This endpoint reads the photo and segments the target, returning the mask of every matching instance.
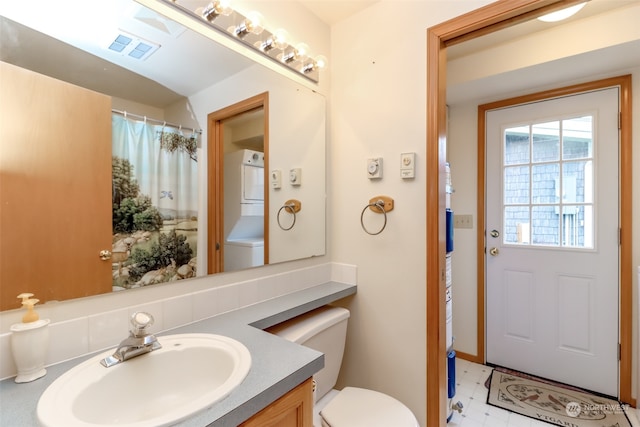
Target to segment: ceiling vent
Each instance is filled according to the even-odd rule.
[[[124,56],[127,56],[137,60],[145,60],[157,50],[161,47],[159,44],[144,40],[131,34],[120,31],[120,33],[116,36],[108,47],[109,50],[116,52]]]

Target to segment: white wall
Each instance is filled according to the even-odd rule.
[[[477,104],[449,106],[449,128],[447,157],[451,168],[452,182],[455,192],[451,197],[451,205],[454,215],[473,215],[473,227],[469,229],[454,228],[454,253],[452,257],[452,278],[453,282],[452,295],[454,310],[453,324],[454,346],[456,350],[473,355],[477,354],[477,334],[476,323],[477,315],[476,280],[477,263],[476,236],[478,224],[477,214]]]
[[[332,27],[331,92],[330,96],[331,130],[329,189],[331,226],[330,251],[333,259],[358,265],[358,293],[348,305],[352,315],[349,325],[346,351],[339,386],[351,385],[375,389],[393,396],[406,404],[424,426],[426,417],[426,245],[425,181],[426,101],[426,28],[481,6],[489,1],[411,1],[383,0]],[[378,195],[386,195],[395,199],[395,209],[389,213],[386,229],[376,237],[365,234],[360,225],[360,216],[369,199]],[[416,179],[404,181],[400,178],[400,156],[401,152],[415,152],[417,156]],[[367,177],[365,160],[369,157],[383,157],[383,179],[371,182]],[[364,217],[368,227],[375,228],[380,219],[368,212]]]
[[[456,214],[473,214],[474,220],[473,229],[455,229],[455,261],[453,265],[454,289],[453,293],[455,349],[473,355],[477,353],[476,245],[477,219],[476,212],[477,192],[477,107],[480,104],[547,89],[619,75],[632,74],[633,86],[633,123],[640,123],[640,57],[632,54],[622,59],[614,46],[615,57],[609,59],[607,52],[600,50],[589,53],[582,44],[570,45],[558,44],[559,50],[551,48],[555,45],[543,41],[548,33],[522,40],[530,45],[545,46],[542,52],[533,52],[521,73],[514,72],[513,63],[495,59],[502,57],[513,58],[513,45],[497,48],[488,53],[492,60],[479,54],[474,55],[473,61],[469,58],[453,63],[452,68],[455,76],[452,80],[460,84],[455,90],[456,102],[450,106],[448,159],[451,163],[453,182],[456,191],[452,199],[452,206]],[[622,15],[625,19],[640,20],[640,5],[636,5],[600,18],[597,24],[591,17],[588,27],[579,22],[575,25],[567,25],[562,35],[559,29],[553,31],[557,39],[564,40],[570,35],[574,39],[579,39],[580,27],[584,27],[592,34],[596,28],[603,36],[594,49],[634,42],[640,39],[640,28],[627,25],[623,31],[617,31]],[[633,167],[633,220],[632,253],[634,301],[638,301],[636,266],[640,265],[640,216],[636,215],[640,207],[640,174]],[[638,351],[637,344],[638,305],[634,303],[634,372],[638,372],[637,365]],[[640,133],[634,128],[633,137],[633,165],[640,164]],[[504,84],[486,89],[496,80],[488,74],[479,71],[486,62],[491,62],[492,70]],[[466,101],[459,99],[460,87],[477,96]],[[483,77],[483,87],[475,90],[477,83],[472,80],[477,77]],[[558,51],[565,55],[578,55],[568,59],[559,59]],[[463,77],[465,69],[473,72]],[[569,46],[575,47],[574,51],[567,51]],[[596,66],[589,69],[589,64]]]

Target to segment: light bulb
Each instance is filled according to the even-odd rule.
[[[323,69],[327,67],[328,63],[328,59],[323,55],[318,55],[317,57],[316,55],[315,62],[316,66],[320,69]]]
[[[272,36],[274,43],[275,47],[276,47],[282,50],[286,48],[288,45],[289,35],[287,31],[283,29],[278,29],[273,32],[273,36]]]
[[[233,11],[232,7],[231,6],[231,0],[218,0],[219,5],[222,12],[221,13],[226,16],[230,15]]]
[[[219,15],[229,15],[232,11],[229,0],[216,0],[209,3],[204,9],[195,11],[198,13],[205,19],[209,22],[213,22]]]
[[[275,42],[272,36],[266,40],[262,42],[257,42],[255,46],[259,46],[262,51],[266,53],[267,52],[268,52],[275,47]]]
[[[283,52],[282,56],[280,59],[283,63],[288,64],[292,62],[296,59],[296,53],[295,49],[291,49],[287,52]]]
[[[264,30],[263,22],[264,20],[263,16],[259,12],[253,11],[249,12],[243,22],[235,28],[235,35],[241,38],[245,37],[248,33],[252,33],[258,35]]]
[[[326,68],[327,64],[327,58],[322,55],[318,55],[316,58],[307,63],[302,66],[301,71],[306,74],[317,70]]]
[[[288,46],[287,40],[288,34],[284,29],[280,29],[273,32],[267,39],[262,42],[255,43],[257,47],[258,45],[263,52],[269,52],[271,49],[276,48],[283,50]]]
[[[264,30],[264,18],[259,12],[254,11],[247,13],[247,19],[249,22],[250,29],[248,30],[252,33],[258,35]]]
[[[310,50],[308,45],[304,43],[300,43],[296,45],[295,50],[295,59],[301,61],[303,61],[308,58],[309,54],[309,50]]]

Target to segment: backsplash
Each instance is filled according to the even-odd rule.
[[[41,318],[50,318],[50,345],[46,365],[54,364],[90,353],[114,347],[127,336],[129,328],[128,320],[130,315],[137,311],[146,311],[154,315],[155,323],[150,329],[152,333],[158,333],[249,305],[331,281],[352,284],[356,284],[356,266],[334,263],[328,263],[213,287],[177,296],[159,299],[149,302],[64,320],[56,321],[55,310],[46,311],[46,305],[39,308]],[[0,379],[12,377],[17,373],[10,349],[10,332],[0,333]]]

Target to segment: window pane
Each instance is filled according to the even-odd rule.
[[[592,161],[565,162],[563,165],[563,178],[562,199],[563,203],[574,203],[578,202],[593,203],[593,174]]]
[[[504,169],[504,204],[529,204],[529,166],[511,166]]]
[[[551,203],[559,203],[559,189],[560,165],[557,163],[546,164],[534,165],[532,168],[532,204]]]
[[[504,223],[503,238],[504,243],[518,244],[530,244],[530,228],[529,207],[516,207],[512,206],[504,208]]]
[[[505,136],[504,165],[508,165],[528,163],[529,161],[529,126],[523,126],[521,127],[516,127],[505,129]]]
[[[555,121],[553,122],[543,123],[537,124],[532,126],[532,152],[533,162],[554,161],[559,160],[560,152],[560,121]]]
[[[558,207],[554,206],[532,206],[532,244],[537,245],[559,246],[559,216]]]
[[[591,249],[595,247],[594,242],[594,165],[593,116],[554,120],[529,126],[515,125],[506,129],[504,134],[503,185],[503,210],[504,220],[503,239],[505,244],[535,245],[551,247],[565,247]]]
[[[562,150],[564,159],[593,158],[593,116],[586,116],[567,120],[563,120],[563,146]]]
[[[593,207],[589,205],[581,205],[575,206],[569,205],[563,206],[562,225],[562,245],[570,247],[590,248],[594,248],[593,235]]]

